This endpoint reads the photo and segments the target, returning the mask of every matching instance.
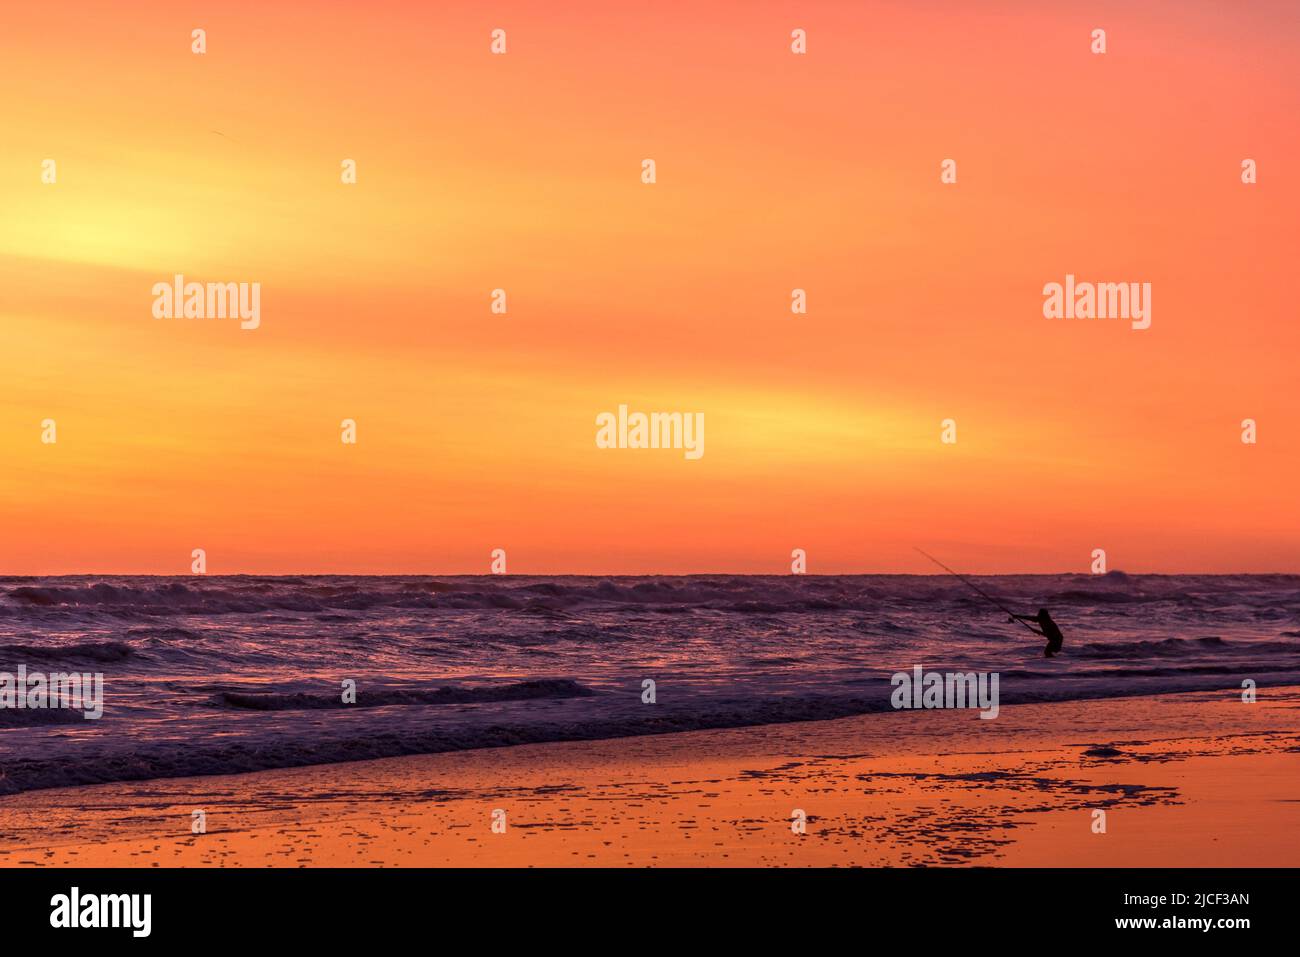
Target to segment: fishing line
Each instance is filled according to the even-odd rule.
[[[955,571],[918,547],[914,546],[917,551],[950,574],[959,579],[991,603],[1006,613],[1036,635],[1040,633],[1032,628],[1029,624],[1018,617],[1011,611],[965,576]]]

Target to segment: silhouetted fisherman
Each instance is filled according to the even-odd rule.
[[[1031,629],[1047,638],[1048,642],[1044,649],[1045,656],[1050,658],[1061,651],[1064,636],[1046,608],[1040,608],[1036,615],[1029,616],[1013,614],[1007,621],[1035,622],[1040,627],[1036,628],[1030,625]]]
[[[995,598],[968,578],[952,569],[917,546],[918,552],[953,576],[957,578],[993,605],[1009,615],[1008,623],[1020,622],[1032,632],[1048,638],[1048,643],[1044,649],[1044,654],[1049,658],[1060,652],[1063,644],[1063,635],[1046,608],[1040,608],[1037,614],[1032,616],[1017,615]],[[1040,627],[1036,628],[1028,622],[1036,622]]]

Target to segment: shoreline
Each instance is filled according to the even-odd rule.
[[[1295,866],[1300,863],[1300,796],[1295,789],[1295,752],[1300,750],[1300,687],[1262,688],[1258,702],[1245,705],[1232,690],[1003,706],[998,719],[980,720],[976,711],[937,710],[870,714],[829,720],[599,740],[521,745],[217,776],[160,779],[28,792],[0,798],[0,866],[895,866],[928,865],[1096,866]],[[806,813],[806,833],[793,833],[794,810]],[[206,833],[191,833],[195,810],[204,812]],[[493,833],[492,817],[505,810],[505,833]],[[1094,833],[1096,811],[1105,811],[1106,833]]]

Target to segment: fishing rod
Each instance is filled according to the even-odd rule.
[[[914,546],[917,551],[950,574],[959,579],[991,603],[1006,613],[1036,635],[1040,633],[1024,621],[965,576],[955,571],[926,552],[918,547]]]

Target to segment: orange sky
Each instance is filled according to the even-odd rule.
[[[910,547],[917,543],[969,572],[1087,571],[1094,547],[1125,571],[1300,571],[1297,274],[1300,12],[1294,3],[897,3],[240,3],[40,4],[6,10],[0,45],[6,88],[0,118],[0,573],[188,572],[191,548],[206,548],[209,572],[486,572],[492,548],[506,548],[512,573],[788,572],[792,547],[807,549],[809,572],[933,571]],[[1044,319],[1042,286],[1065,277],[1153,284],[1153,325]],[[177,273],[196,280],[261,282],[262,324],[153,318],[151,286]],[[706,455],[596,448],[595,415],[618,408],[705,413]],[[808,315],[790,315],[790,290],[808,290]],[[509,315],[490,314],[489,293],[507,290]],[[808,30],[808,55],[789,52],[793,28]],[[489,53],[492,28],[507,30],[508,54]],[[339,183],[342,159],[358,161],[358,184]],[[939,183],[942,159],[958,161],[958,184]],[[1239,441],[1245,417],[1260,423],[1257,446]],[[358,421],[358,444],[340,443],[341,419]],[[641,159],[657,160],[658,183],[640,183]],[[957,420],[957,444],[939,443],[942,419]],[[1240,162],[1258,161],[1259,183],[1241,184]],[[1093,28],[1107,30],[1108,53],[1089,52]],[[193,28],[207,29],[208,53],[190,52]],[[56,420],[58,443],[41,443],[43,419]],[[57,184],[40,182],[46,158],[57,161]]]

